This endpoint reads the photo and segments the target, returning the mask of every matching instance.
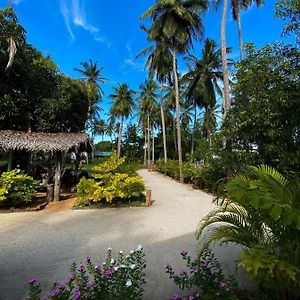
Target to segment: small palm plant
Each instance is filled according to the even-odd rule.
[[[206,216],[200,223],[197,230],[197,238],[201,240],[200,252],[202,252],[217,240],[222,244],[233,243],[243,245],[238,266],[244,268],[246,272],[253,276],[271,295],[275,299],[297,299],[300,295],[300,200],[300,184],[298,180],[290,181],[274,169],[263,165],[258,167],[250,167],[245,174],[237,175],[228,183],[225,198],[221,201],[217,201],[218,207]]]

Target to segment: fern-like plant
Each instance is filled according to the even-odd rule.
[[[218,207],[206,216],[200,223],[197,229],[197,238],[201,240],[200,247],[200,253],[214,242],[218,240],[221,244],[236,243],[245,247],[241,252],[238,266],[242,267],[258,281],[260,285],[266,288],[272,297],[280,299],[297,299],[300,295],[300,200],[300,187],[299,180],[289,181],[281,174],[269,166],[262,165],[258,167],[251,167],[243,174],[238,175],[229,182],[224,200],[217,203]]]

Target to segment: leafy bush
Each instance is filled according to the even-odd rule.
[[[14,169],[14,170],[2,173],[0,177],[0,206],[10,205],[15,206],[25,203],[30,202],[34,193],[35,193],[39,185],[38,181],[36,181],[31,177],[27,175],[22,173],[19,169]]]
[[[177,293],[173,295],[173,299],[228,299],[232,300],[237,298],[235,294],[237,286],[233,278],[225,279],[221,267],[219,263],[211,251],[206,250],[199,260],[197,256],[194,260],[189,256],[186,249],[182,249],[180,253],[187,267],[182,269],[179,273],[175,272],[170,264],[165,265],[166,272],[169,276],[181,290],[191,290],[195,291],[191,294],[182,298]]]
[[[238,265],[257,280],[259,284],[269,295],[273,299],[299,299],[300,295],[300,208],[299,204],[300,186],[299,180],[291,182],[273,168],[263,165],[259,167],[251,167],[246,174],[238,175],[227,184],[227,192],[222,200],[218,203],[219,207],[207,215],[201,222],[198,229],[198,238],[200,238],[205,229],[205,239],[201,241],[202,251],[215,241],[226,243],[232,242],[243,245],[245,249],[241,252]]]
[[[127,199],[141,196],[145,188],[143,183],[140,177],[136,175],[131,175],[117,172],[117,171],[125,160],[125,158],[117,158],[117,157],[114,151],[112,155],[107,161],[93,167],[93,175],[94,179],[90,179],[82,178],[77,186],[77,198],[76,205],[81,206],[89,204],[93,202],[105,201],[110,203],[117,199]]]
[[[146,283],[144,270],[146,267],[145,255],[142,247],[140,245],[136,250],[132,251],[126,256],[120,251],[116,259],[112,258],[112,250],[108,248],[106,261],[99,265],[95,265],[92,261],[90,257],[86,257],[86,263],[77,266],[74,262],[71,267],[71,273],[66,278],[66,282],[62,283],[55,281],[48,297],[42,299],[63,300],[75,299],[98,300],[122,300],[126,299],[131,300],[135,300],[142,299],[144,290],[142,286]],[[41,290],[40,285],[36,279],[32,278],[29,282],[29,300],[40,300]]]

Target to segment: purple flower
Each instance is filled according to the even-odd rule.
[[[59,287],[61,290],[65,289],[65,285],[64,284],[60,284]]]
[[[58,296],[59,295],[61,291],[59,289],[55,289],[53,290],[52,290],[50,294],[52,295],[50,296]]]
[[[181,269],[180,273],[181,275],[187,273],[187,269],[186,268],[182,268],[184,269]]]
[[[111,274],[115,272],[115,271],[114,267],[110,266],[108,269],[109,274]]]
[[[66,281],[67,283],[71,282],[74,278],[75,277],[71,274],[68,274],[66,277]]]
[[[87,287],[90,288],[95,285],[95,282],[91,281],[90,280],[87,284]]]
[[[193,300],[194,298],[191,294],[188,299],[189,300]]]
[[[219,273],[220,269],[216,268],[212,268],[211,273],[212,274],[214,274]]]
[[[172,300],[176,300],[180,299],[180,297],[176,292],[173,296]]]
[[[110,272],[104,272],[103,274],[103,278],[106,279],[108,279],[110,275]]]
[[[207,263],[203,261],[202,263],[201,261],[201,267],[204,268],[207,266]]]
[[[165,266],[166,269],[170,269],[171,267],[172,266],[168,263],[166,263]]]
[[[74,292],[74,298],[75,300],[79,299],[81,295],[80,290],[80,289],[81,288],[77,287]]]
[[[196,262],[199,260],[198,256],[195,256],[194,259],[195,263]]]
[[[43,297],[43,300],[49,300],[49,298],[47,297]]]
[[[96,265],[96,267],[95,268],[100,271],[101,271],[103,267],[101,266],[103,265]]]
[[[187,255],[188,252],[187,249],[184,248],[180,250],[180,254],[184,256]]]
[[[87,256],[86,259],[89,263],[91,261],[91,257],[89,256]]]
[[[85,266],[81,264],[79,267],[80,272],[81,271],[85,271]]]
[[[38,287],[39,285],[39,284],[36,278],[32,277],[34,278],[30,278],[29,283],[31,285],[35,287]]]
[[[225,288],[226,284],[223,282],[220,283],[220,288]]]
[[[198,273],[199,272],[199,268],[197,267],[196,268],[195,267],[193,271],[195,272],[193,273]]]

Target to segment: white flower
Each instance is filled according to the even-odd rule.
[[[106,265],[106,262],[103,262],[103,265]]]
[[[118,266],[121,268],[126,268],[126,265],[122,264]]]
[[[132,250],[131,249],[130,254],[133,254],[135,252]]]
[[[132,286],[132,282],[131,279],[128,279],[126,283],[126,287],[128,287]]]
[[[120,267],[114,267],[114,269],[116,272],[119,268]]]
[[[114,262],[114,259],[111,259],[110,263],[113,264],[114,264],[115,260]]]
[[[143,250],[143,246],[141,245],[139,245],[136,249],[136,251],[142,251]]]
[[[109,247],[107,250],[108,251],[112,251],[112,248]]]
[[[136,265],[135,264],[131,264],[130,266],[130,270],[131,268],[132,270],[136,268]]]
[[[119,254],[123,254],[123,253],[122,249],[120,252],[119,250]]]

